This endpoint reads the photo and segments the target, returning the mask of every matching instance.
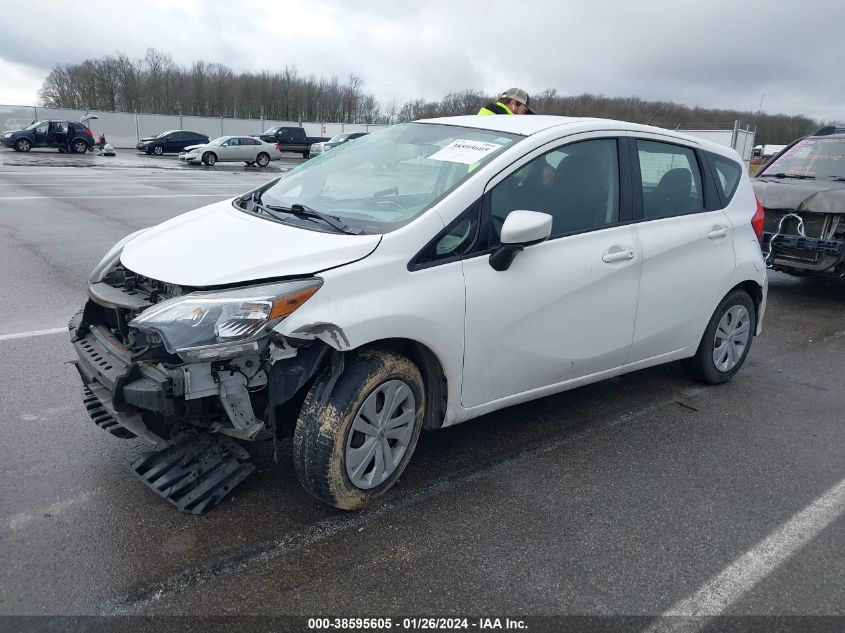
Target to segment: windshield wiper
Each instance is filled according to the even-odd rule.
[[[343,233],[353,235],[361,234],[360,230],[351,228],[338,217],[329,215],[302,204],[293,204],[288,208],[276,206],[264,207],[274,211],[279,211],[292,214],[296,216],[302,217],[319,219],[330,226]]]
[[[773,177],[781,179],[785,178],[794,179],[815,179],[815,176],[803,174],[785,173],[780,172],[775,174],[764,174],[763,176]]]

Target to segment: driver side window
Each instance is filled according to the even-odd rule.
[[[499,245],[502,226],[507,215],[513,210],[531,210],[550,214],[553,219],[551,238],[604,227],[619,222],[619,171],[617,141],[613,139],[598,139],[574,143],[557,148],[534,159],[500,182],[491,192],[490,246]]]

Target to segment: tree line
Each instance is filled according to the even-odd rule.
[[[312,75],[302,75],[291,65],[278,72],[236,73],[223,64],[196,61],[189,66],[179,65],[166,53],[150,47],[143,58],[133,59],[122,53],[86,60],[79,64],[57,64],[44,81],[38,96],[45,106],[61,108],[297,121],[327,121],[345,123],[389,124],[433,117],[475,113],[492,98],[475,89],[453,92],[436,101],[412,100],[400,105],[394,102],[383,104],[372,94],[365,92],[363,81],[353,74],[344,81]],[[561,95],[553,88],[532,96],[532,108],[545,114],[610,118],[676,129],[729,129],[737,119],[744,125],[757,126],[756,143],[785,143],[820,128],[822,124],[807,117],[734,110],[693,107],[665,101],[651,101],[633,97],[609,97],[589,94]]]

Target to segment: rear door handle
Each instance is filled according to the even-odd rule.
[[[606,263],[612,263],[622,261],[626,261],[634,259],[635,253],[633,249],[629,249],[625,250],[607,251],[602,256],[602,261]]]
[[[708,234],[708,239],[716,239],[726,237],[728,234],[728,227],[722,227],[714,226],[712,230]]]

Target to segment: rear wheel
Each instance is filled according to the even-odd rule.
[[[217,159],[216,155],[212,152],[205,152],[202,157],[202,162],[208,166],[212,166],[216,163]]]
[[[408,358],[390,351],[370,349],[352,353],[346,357],[345,368],[332,389],[330,386],[331,372],[327,371],[316,380],[305,400],[297,422],[293,444],[294,469],[300,482],[310,494],[335,507],[349,510],[363,508],[382,495],[394,484],[406,467],[415,448],[422,426],[425,404],[423,381],[418,369]],[[322,396],[328,387],[331,391],[327,397]]]
[[[309,158],[309,152],[303,152],[302,154],[303,158]]]
[[[262,151],[257,157],[256,161],[259,167],[266,167],[270,162],[270,156]]]
[[[21,152],[28,152],[32,148],[32,144],[30,140],[25,138],[21,138],[16,141],[14,145],[14,150]]]
[[[84,141],[80,139],[72,141],[71,148],[72,153],[86,153],[88,150],[88,144]]]
[[[756,323],[756,309],[750,296],[744,290],[734,290],[725,297],[714,313],[706,329],[695,355],[683,361],[684,367],[694,379],[710,384],[717,384],[726,382],[739,370],[747,356],[752,342]]]

